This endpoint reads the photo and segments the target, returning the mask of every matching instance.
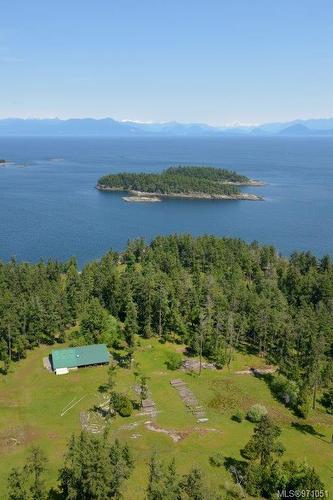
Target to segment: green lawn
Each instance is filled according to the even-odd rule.
[[[204,370],[201,376],[187,374],[181,371],[168,371],[165,364],[168,351],[180,349],[175,345],[158,343],[155,339],[141,340],[135,356],[145,374],[150,377],[148,384],[158,411],[155,423],[163,429],[184,431],[187,437],[175,444],[168,435],[146,429],[143,424],[149,418],[135,414],[129,418],[118,417],[111,422],[111,437],[117,437],[128,441],[137,458],[135,471],[127,485],[125,500],[143,499],[147,476],[147,462],[152,451],[156,450],[162,458],[169,460],[174,456],[180,472],[188,471],[193,464],[199,464],[205,472],[209,483],[226,489],[233,483],[225,469],[212,467],[209,463],[209,456],[218,449],[227,457],[240,458],[239,450],[245,445],[252,433],[253,425],[246,421],[237,423],[230,419],[234,411],[239,408],[245,411],[253,404],[259,402],[266,406],[270,414],[282,428],[282,440],[286,448],[285,458],[304,459],[316,468],[328,490],[332,490],[333,466],[332,462],[333,448],[331,438],[333,431],[332,418],[320,408],[304,422],[313,426],[317,434],[304,433],[291,425],[299,420],[287,409],[273,398],[265,382],[250,375],[237,375],[234,371],[251,366],[260,366],[265,363],[262,359],[247,355],[237,354],[229,369],[218,371]],[[42,447],[50,458],[47,480],[50,486],[56,484],[57,473],[70,434],[80,430],[80,411],[91,408],[99,399],[98,387],[106,381],[106,367],[85,368],[60,377],[48,373],[43,367],[41,359],[51,351],[50,347],[43,346],[29,353],[26,359],[14,365],[9,375],[0,377],[0,450],[2,458],[0,465],[0,498],[4,498],[6,493],[6,478],[11,467],[19,465],[24,461],[28,448],[34,443]],[[205,409],[209,422],[198,424],[192,414],[188,413],[176,390],[169,384],[172,378],[183,378]],[[120,369],[117,374],[118,389],[133,394],[134,376],[130,370]],[[71,400],[85,396],[77,405],[61,417],[62,411]],[[123,426],[135,422],[139,424],[133,429],[124,429]]]

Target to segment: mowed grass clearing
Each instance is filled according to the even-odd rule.
[[[241,423],[234,422],[231,417],[238,408],[245,412],[253,403],[264,403],[272,417],[282,429],[281,439],[286,448],[284,459],[304,459],[317,470],[329,491],[333,491],[333,448],[331,437],[333,432],[332,417],[326,414],[320,406],[306,421],[297,419],[288,409],[275,400],[265,382],[251,375],[239,375],[234,372],[249,367],[259,367],[264,365],[264,361],[257,357],[237,353],[229,369],[218,371],[203,370],[201,375],[186,373],[180,370],[170,372],[165,365],[168,352],[179,350],[180,346],[172,344],[161,344],[155,339],[141,340],[134,357],[143,373],[149,377],[148,385],[158,413],[153,422],[161,429],[181,432],[184,438],[175,443],[168,434],[146,429],[145,424],[150,418],[135,412],[128,418],[115,417],[110,423],[110,439],[117,437],[128,442],[136,458],[136,468],[126,487],[124,498],[128,500],[144,499],[148,471],[147,464],[152,451],[156,450],[162,459],[169,460],[175,456],[179,473],[186,473],[195,463],[202,468],[209,484],[227,490],[232,486],[232,480],[224,467],[216,468],[210,465],[209,457],[218,450],[226,457],[241,458],[240,450],[248,441],[253,431],[253,424],[245,420]],[[39,445],[49,457],[47,480],[48,486],[56,486],[57,472],[62,463],[63,456],[70,434],[80,432],[80,412],[88,410],[100,401],[99,386],[105,383],[107,378],[107,367],[96,367],[81,369],[64,376],[56,376],[47,372],[43,367],[42,360],[51,350],[51,346],[43,346],[29,353],[26,359],[14,364],[9,375],[0,377],[0,450],[2,457],[0,465],[0,498],[6,498],[6,479],[11,468],[23,464],[28,450],[32,444]],[[170,385],[170,379],[182,378],[205,410],[208,422],[198,423],[195,417],[187,410],[176,389]],[[134,386],[135,382],[133,371],[120,368],[117,372],[117,389],[135,398]],[[72,400],[76,401],[83,397],[81,401],[62,416],[62,412]],[[316,433],[309,433],[304,424],[312,426]],[[297,428],[292,423],[304,425]]]

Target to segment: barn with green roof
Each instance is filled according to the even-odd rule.
[[[51,362],[53,370],[58,375],[67,373],[71,369],[76,369],[80,367],[108,364],[110,356],[106,344],[95,344],[93,345],[83,346],[52,350],[51,355]]]

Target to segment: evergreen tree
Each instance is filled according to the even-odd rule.
[[[98,299],[94,298],[88,303],[81,321],[80,331],[82,335],[86,340],[87,343],[98,343],[101,335],[106,330],[107,326],[108,315],[105,309],[101,305]]]
[[[143,401],[148,398],[148,392],[149,392],[147,383],[149,379],[149,377],[142,375],[140,379],[140,405],[142,406]]]
[[[254,429],[254,433],[250,440],[242,451],[243,456],[252,461],[259,459],[261,467],[269,466],[272,463],[274,455],[281,455],[284,450],[283,446],[277,440],[281,433],[280,428],[274,424],[266,414],[261,419]]]
[[[124,333],[125,339],[129,347],[134,348],[135,346],[135,336],[138,332],[137,308],[133,301],[132,297],[129,297],[126,307],[126,316],[124,324]]]
[[[32,496],[35,500],[42,500],[46,498],[46,494],[45,483],[42,475],[46,472],[47,458],[45,454],[41,449],[37,447],[33,447],[30,451],[24,468],[28,476],[30,476],[32,483],[30,489]]]
[[[151,457],[149,463],[149,475],[147,491],[147,500],[164,500],[164,492],[163,483],[165,479],[165,474],[162,462],[158,458],[155,452]]]
[[[9,500],[46,500],[47,496],[47,492],[45,486],[44,476],[47,466],[47,457],[41,449],[37,447],[33,447],[29,452],[24,466],[22,469],[14,468],[8,476],[8,482]]]
[[[124,481],[129,478],[134,468],[134,461],[131,453],[127,445],[122,446],[117,438],[110,448],[110,457],[111,469],[110,467],[111,475],[110,492],[111,498],[120,499],[122,496],[121,492]]]
[[[202,473],[200,469],[195,466],[188,474],[184,476],[180,484],[180,488],[183,494],[185,494],[185,498],[193,500],[204,500],[209,497],[207,495],[207,491],[203,480]]]
[[[106,500],[110,498],[121,498],[121,491],[123,483],[130,475],[133,469],[133,461],[127,445],[123,446],[116,442],[110,446],[107,441],[107,434],[102,438],[98,438],[90,435],[82,431],[78,438],[72,437],[69,443],[63,467],[59,470],[60,492],[64,499],[73,500]]]
[[[8,477],[7,483],[8,487],[8,500],[30,500],[30,495],[28,490],[27,477],[26,472],[17,468],[13,468],[11,472]]]

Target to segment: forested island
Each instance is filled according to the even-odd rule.
[[[162,198],[181,198],[227,200],[249,200],[254,201],[263,199],[262,197],[254,194],[241,192],[239,186],[260,186],[264,184],[259,181],[252,180],[245,176],[229,170],[212,167],[200,166],[177,166],[168,168],[160,173],[129,173],[125,172],[116,174],[111,174],[101,177],[98,182],[96,188],[102,191],[124,191],[130,193],[132,197],[124,197],[125,201],[158,201]]]

